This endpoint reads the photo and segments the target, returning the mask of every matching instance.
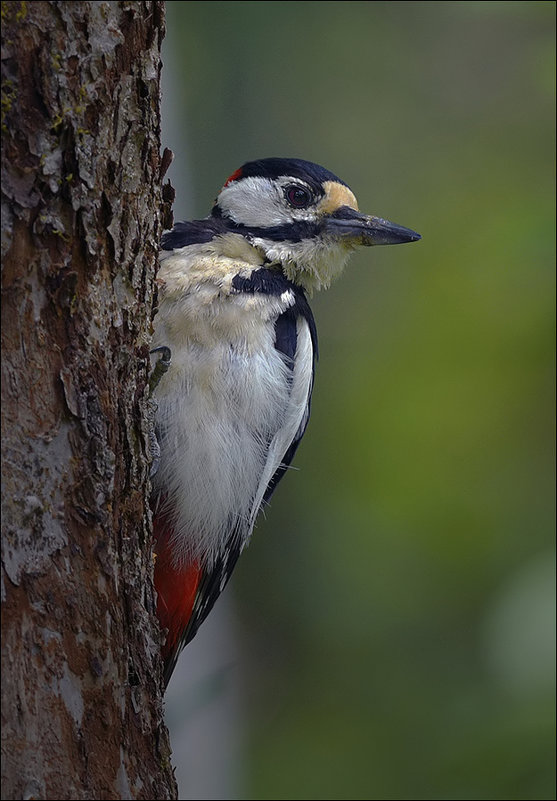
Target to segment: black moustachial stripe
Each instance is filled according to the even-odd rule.
[[[238,233],[248,238],[258,237],[274,241],[296,242],[316,237],[323,231],[320,224],[300,221],[272,227],[250,228],[236,223],[232,220],[223,216],[219,205],[214,205],[211,216],[205,219],[177,223],[171,231],[165,233],[162,238],[162,250],[170,250],[194,244],[202,244],[210,241],[215,237],[230,232]],[[323,184],[329,180],[347,186],[347,184],[330,171],[314,163],[300,159],[290,158],[270,158],[248,162],[234,174],[234,182],[249,177],[264,177],[273,180],[285,176],[301,179],[311,186],[317,196],[323,195]]]
[[[279,242],[300,242],[305,239],[315,239],[323,232],[323,222],[301,221],[295,221],[277,226],[267,227],[248,227],[236,224],[232,221],[229,222],[229,230],[239,233],[249,238],[259,238]]]
[[[240,234],[249,239],[262,238],[274,241],[295,242],[315,238],[323,232],[324,222],[318,222],[299,220],[276,226],[262,227],[248,226],[238,223],[227,217],[223,216],[222,211],[219,206],[215,205],[212,210],[212,219],[220,221],[225,231]]]
[[[279,269],[272,269],[263,267],[258,269],[254,269],[249,275],[245,277],[238,274],[232,280],[232,287],[236,292],[261,293],[268,295],[280,296],[285,292],[290,290],[295,292],[297,288],[287,279]]]
[[[201,244],[209,242],[216,237],[228,233],[237,233],[250,240],[257,238],[280,242],[296,242],[317,237],[322,231],[322,223],[317,223],[306,221],[299,221],[271,227],[249,227],[236,223],[230,219],[221,216],[219,207],[214,207],[212,217],[201,220],[177,223],[172,230],[164,233],[161,242],[161,248],[168,251],[196,244]]]

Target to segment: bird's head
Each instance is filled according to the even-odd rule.
[[[280,265],[289,279],[309,290],[324,288],[340,273],[351,251],[357,246],[394,244],[420,240],[420,234],[378,217],[365,215],[359,212],[356,198],[348,186],[331,172],[313,163],[297,159],[270,158],[247,163],[230,176],[219,193],[212,211],[212,216],[220,218],[233,232],[242,234],[257,248],[263,252],[268,262]]]

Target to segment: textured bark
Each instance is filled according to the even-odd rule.
[[[161,637],[154,612],[150,513],[147,502],[149,462],[147,407],[148,352],[155,293],[155,256],[161,228],[161,167],[159,153],[159,53],[163,30],[162,2],[2,2],[2,332],[3,544],[2,555],[3,645],[2,726],[3,798],[96,799],[164,799],[176,797],[167,733],[162,720],[159,649]]]

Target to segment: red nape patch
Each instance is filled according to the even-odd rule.
[[[201,574],[201,569],[198,563],[186,564],[177,569],[173,564],[169,543],[173,530],[168,517],[159,513],[154,515],[155,557],[154,581],[157,594],[157,614],[162,629],[168,629],[165,643],[162,649],[162,656],[165,661],[172,655],[179,643],[181,637],[189,622]]]
[[[235,172],[231,174],[224,184],[223,188],[227,186],[231,183],[241,178],[242,176],[242,168],[238,168]]]

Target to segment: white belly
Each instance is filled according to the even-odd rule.
[[[302,318],[298,323],[298,340],[294,371],[288,366],[274,346],[274,320],[261,316],[261,302],[229,296],[221,299],[200,317],[175,319],[161,306],[163,324],[157,332],[155,345],[168,345],[172,352],[172,365],[155,392],[158,404],[157,425],[162,458],[153,485],[164,497],[175,524],[174,549],[181,560],[198,559],[210,564],[226,545],[234,531],[242,546],[248,541],[266,487],[282,460],[299,427],[306,410],[312,371],[312,345],[307,323]]]

